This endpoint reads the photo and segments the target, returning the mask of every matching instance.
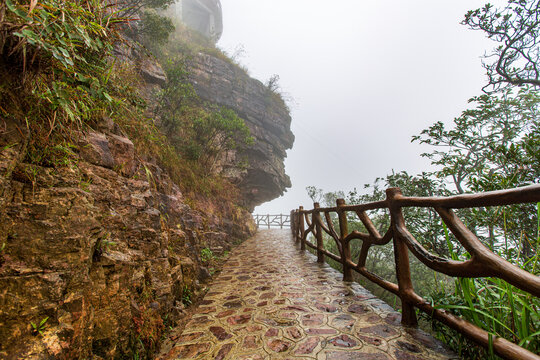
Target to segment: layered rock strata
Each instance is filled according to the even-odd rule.
[[[280,196],[291,186],[290,178],[286,175],[283,161],[286,156],[286,150],[292,147],[295,138],[290,129],[291,119],[288,108],[281,97],[259,81],[248,76],[245,71],[236,64],[208,54],[200,53],[191,59],[189,66],[190,79],[199,97],[210,102],[231,108],[241,117],[245,120],[255,141],[253,145],[230,153],[222,164],[222,172],[240,187],[245,207],[251,210],[256,206]]]
[[[249,214],[235,209],[220,209],[213,214],[195,211],[185,203],[182,193],[163,170],[154,164],[138,159],[132,142],[120,134],[112,132],[91,132],[79,140],[77,165],[54,168],[41,167],[22,163],[11,173],[10,178],[2,177],[2,220],[0,224],[0,246],[5,243],[0,256],[0,359],[71,359],[75,358],[110,359],[140,351],[139,341],[144,344],[144,349],[152,349],[166,325],[174,324],[182,315],[184,303],[200,289],[200,282],[209,274],[199,261],[202,247],[227,250],[235,240],[240,241],[251,233]],[[0,152],[0,174],[7,175],[21,147],[10,147]]]

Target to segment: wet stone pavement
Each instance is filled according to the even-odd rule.
[[[372,359],[380,360],[393,359],[451,359],[457,357],[445,349],[439,342],[420,330],[405,328],[400,325],[400,314],[356,283],[343,283],[341,274],[327,265],[316,263],[316,257],[306,251],[302,253],[292,239],[289,230],[262,230],[232,252],[221,273],[211,285],[209,291],[182,333],[172,338],[174,345],[161,359],[236,359],[240,360],[277,359],[327,359],[331,360]]]

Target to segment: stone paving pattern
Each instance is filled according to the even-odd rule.
[[[400,314],[356,283],[346,283],[342,281],[342,274],[325,264],[318,264],[312,254],[300,251],[293,241],[289,230],[262,230],[232,252],[221,273],[212,284],[209,291],[181,335],[171,339],[176,343],[162,359],[236,359],[240,360],[279,359],[327,359],[331,360],[372,359],[380,360],[391,359],[453,359],[457,358],[435,339],[420,330],[407,328],[400,325]]]

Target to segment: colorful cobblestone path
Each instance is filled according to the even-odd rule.
[[[316,264],[316,257],[307,252],[301,252],[292,239],[289,230],[262,230],[232,252],[221,273],[211,285],[209,291],[181,335],[172,339],[176,343],[162,359],[236,359],[240,360],[273,359],[327,359],[331,360],[372,359],[380,360],[391,359],[446,359],[457,358],[429,335],[419,330],[405,328],[400,325],[400,314],[356,283],[343,283],[341,274],[325,264]]]

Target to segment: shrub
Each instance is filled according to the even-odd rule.
[[[148,48],[151,52],[157,52],[159,48],[167,43],[170,34],[175,30],[175,26],[170,18],[160,15],[152,10],[147,10],[142,12],[140,33],[142,37],[142,44]]]
[[[162,116],[163,127],[170,140],[187,159],[197,162],[207,176],[211,174],[220,158],[226,151],[234,149],[240,145],[249,145],[253,143],[253,139],[250,135],[249,129],[245,123],[233,110],[226,108],[204,103],[198,98],[192,86],[188,81],[188,75],[185,69],[185,63],[181,60],[169,62],[166,68],[169,82],[160,95],[160,107],[159,111]]]
[[[20,73],[26,95],[31,97],[34,103],[30,108],[30,113],[38,113],[49,120],[50,131],[67,126],[74,123],[79,127],[97,112],[102,112],[106,106],[113,101],[106,89],[111,67],[106,61],[112,50],[112,45],[116,38],[116,34],[112,26],[120,20],[107,12],[104,2],[87,0],[62,1],[58,0],[44,0],[34,7],[6,0],[5,4],[0,5],[6,13],[5,21],[1,25],[1,42],[5,44],[2,51],[5,61],[11,62]]]

